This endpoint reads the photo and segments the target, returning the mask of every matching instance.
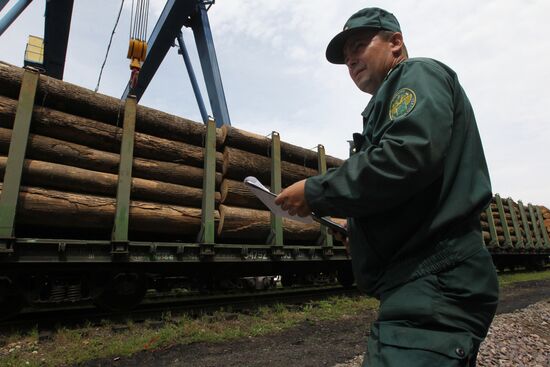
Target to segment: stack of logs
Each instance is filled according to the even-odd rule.
[[[515,251],[533,250],[534,251],[542,250],[548,243],[546,239],[550,236],[550,212],[545,206],[531,206],[531,209],[527,206],[520,202],[516,202],[510,199],[502,200],[495,195],[492,200],[489,208],[481,213],[481,225],[483,233],[483,238],[487,247],[494,250]],[[491,235],[491,230],[488,218],[489,212],[492,217],[496,234],[496,242]],[[500,212],[504,213],[505,221],[505,226]],[[525,216],[525,222],[522,217],[522,211]],[[508,233],[509,241],[505,238]],[[519,231],[515,230],[517,225]],[[545,238],[544,229],[547,235]],[[540,215],[536,212],[540,210]],[[500,204],[501,210],[498,209]],[[514,220],[516,224],[514,227]]]
[[[40,75],[32,118],[16,218],[16,236],[26,236],[29,228],[41,228],[47,232],[56,229],[56,233],[101,238],[109,234],[114,222],[119,157],[124,111],[124,101]],[[151,238],[182,240],[195,238],[200,229],[201,215],[205,125],[139,105],[137,110],[130,212],[130,239],[139,240],[147,233]],[[265,243],[270,230],[270,213],[241,182],[247,176],[255,176],[264,183],[269,183],[271,178],[270,138],[227,126],[216,130],[216,218],[218,241]],[[0,62],[0,178],[4,175],[23,70]],[[282,187],[318,173],[318,152],[281,142]],[[311,243],[320,236],[319,224],[306,224],[284,219],[283,224],[285,241]],[[512,244],[529,242],[520,216],[519,203],[505,200],[503,206]],[[529,219],[530,243],[536,243],[534,226],[543,227],[550,233],[550,210],[539,206],[543,220],[543,225],[536,219],[532,220],[525,206]],[[493,198],[491,209],[497,233],[498,246],[506,242],[498,208]],[[480,218],[485,242],[490,247],[491,238],[486,211]],[[509,201],[513,203],[515,215],[520,226],[520,236],[516,233],[508,205]],[[328,168],[341,165],[343,160],[326,156]]]
[[[546,228],[549,234],[550,234],[550,211],[548,208],[540,206],[541,210],[544,219],[543,221]]]
[[[72,236],[80,229],[89,236],[98,238],[110,232],[114,222],[120,147],[124,112],[124,101],[41,75],[36,96],[27,148],[16,217],[16,236],[25,236],[28,228],[58,229],[57,234],[70,227]],[[139,240],[145,234],[176,240],[195,238],[200,229],[204,151],[205,125],[159,111],[138,105],[135,134],[130,213],[130,239]],[[269,234],[270,220],[269,211],[241,184],[244,177],[251,175],[266,183],[270,182],[270,153],[271,139],[235,128],[228,127],[216,130],[216,219],[218,226],[217,235],[220,240],[265,242]],[[23,69],[0,63],[0,178],[4,175],[21,82]],[[317,152],[281,142],[282,187],[299,180],[317,174]],[[320,237],[319,226],[284,220],[285,239],[307,242]],[[327,166],[332,167],[341,165],[343,161],[327,155]]]

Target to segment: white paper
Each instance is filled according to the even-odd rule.
[[[313,218],[310,216],[305,217],[301,217],[297,215],[290,215],[287,211],[283,210],[280,206],[275,204],[274,201],[277,195],[271,192],[255,177],[249,176],[244,179],[244,182],[258,198],[265,205],[266,205],[273,214],[286,218],[308,224],[313,223]]]

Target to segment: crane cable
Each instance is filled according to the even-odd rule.
[[[131,74],[129,85],[131,90],[136,87],[139,73],[142,64],[145,59],[147,51],[147,44],[146,42],[149,5],[150,0],[132,0],[130,30],[130,37],[127,58],[131,60],[130,64]]]
[[[125,0],[122,0],[115,24],[111,34],[109,42],[107,48],[104,60],[100,69],[100,72],[98,78],[97,84],[95,88],[94,93],[98,91],[102,75],[103,70],[106,63],[114,35],[120,18],[124,3]]]
[[[149,8],[149,0],[137,0],[137,4],[134,6],[136,0],[132,0],[132,5],[130,27],[130,39],[137,39],[141,41],[146,41],[147,29],[147,24]]]

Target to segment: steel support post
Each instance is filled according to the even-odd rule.
[[[203,121],[206,124],[208,121],[208,116],[203,99],[194,71],[184,40],[181,32],[179,32],[177,38],[179,46],[179,53],[182,55],[190,80]]]
[[[525,233],[526,240],[525,244],[525,248],[529,250],[533,249],[534,245],[532,240],[532,236],[527,215],[525,208],[525,207],[521,201],[518,201],[519,210],[521,219]]]
[[[45,74],[54,78],[62,80],[63,78],[66,55],[70,30],[74,0],[57,0],[53,1],[46,1],[45,21],[44,32],[44,55],[43,66],[45,70]]]
[[[333,237],[329,234],[328,229],[326,226],[321,225],[321,235],[319,239],[320,244],[323,248],[323,253],[325,257],[329,257],[333,255]],[[325,149],[323,145],[319,144],[317,147],[318,169],[319,174],[325,174],[327,170],[326,156]]]
[[[536,212],[532,204],[528,204],[529,215],[530,215],[533,230],[535,235],[536,241],[535,246],[534,246],[536,250],[539,250],[543,248],[543,241],[541,235],[540,230],[537,224]]]
[[[539,223],[542,236],[541,235],[543,242],[543,248],[545,249],[549,249],[550,247],[550,241],[547,230],[544,223],[544,218],[540,209],[537,205],[536,209],[537,221]]]
[[[206,6],[203,3],[198,5],[197,15],[192,24],[192,27],[206,85],[213,114],[218,127],[225,125],[231,125],[225,96],[214,45],[212,34],[209,23]]]
[[[4,243],[0,243],[0,252],[12,252],[11,243],[10,243],[14,233],[14,224],[20,187],[25,155],[29,134],[35,97],[39,78],[39,73],[25,69],[23,75],[17,108],[12,133],[4,176],[1,196],[0,197],[0,240]]]
[[[504,249],[508,250],[512,248],[513,248],[513,242],[512,244],[509,228],[507,222],[505,213],[501,197],[497,194],[495,194],[495,200],[497,207],[498,213],[500,218],[501,226],[502,227],[505,240],[504,245]]]
[[[121,143],[116,205],[115,220],[112,235],[112,241],[113,245],[112,250],[112,254],[128,254],[128,234],[130,203],[130,199],[132,180],[132,168],[134,145],[136,116],[137,102],[135,96],[128,96],[125,102],[122,142]]]
[[[516,213],[516,211],[514,207],[515,204],[511,198],[508,198],[507,201],[508,206],[511,217],[514,230],[516,239],[516,242],[514,247],[519,250],[520,249],[524,249],[525,247],[518,220],[518,213]]]
[[[26,8],[33,0],[20,0],[12,7],[4,17],[0,19],[0,37],[17,18]],[[2,6],[5,6],[5,2]]]
[[[215,185],[216,163],[216,124],[214,120],[209,120],[206,125],[206,134],[204,152],[203,189],[201,224],[201,228],[197,240],[201,246],[200,254],[203,256],[210,256],[214,255],[215,231]]]
[[[271,185],[270,190],[274,193],[279,194],[282,188],[281,169],[281,147],[280,136],[278,132],[273,131],[271,135]],[[270,215],[271,227],[270,234],[267,241],[270,246],[271,244],[272,252],[272,256],[279,257],[284,254],[283,247],[283,224],[282,217],[276,216],[272,213]]]
[[[490,237],[491,238],[487,247],[488,248],[499,248],[500,246],[498,239],[496,228],[492,211],[491,204],[489,204],[486,209],[487,222],[488,222]]]

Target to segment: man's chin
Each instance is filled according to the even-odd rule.
[[[356,87],[357,85],[358,89],[366,93],[373,94],[370,92],[370,88],[368,87],[368,83],[364,82],[361,82],[357,83],[356,81]]]

